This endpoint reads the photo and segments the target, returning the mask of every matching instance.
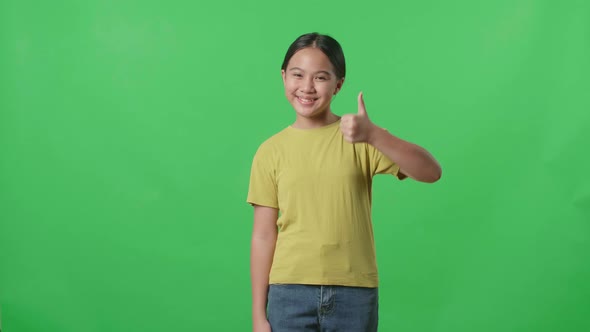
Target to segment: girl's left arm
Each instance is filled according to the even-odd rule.
[[[425,149],[417,145],[399,138],[391,134],[386,130],[377,126],[370,121],[367,113],[362,94],[361,92],[358,97],[358,113],[343,115],[341,121],[341,128],[343,135],[348,142],[352,143],[365,142],[372,145],[392,161],[396,163],[400,168],[400,172],[418,181],[432,183],[440,179],[442,172],[440,165],[434,157]]]
[[[441,167],[435,158],[425,149],[417,145],[399,138],[391,134],[386,130],[373,125],[369,131],[367,143],[372,145],[392,161],[398,165],[401,173],[421,182],[433,183],[439,180],[442,174]]]

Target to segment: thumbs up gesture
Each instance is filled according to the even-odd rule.
[[[340,125],[341,131],[344,137],[348,142],[353,143],[368,142],[371,131],[376,127],[370,120],[367,113],[364,102],[362,92],[358,95],[358,110],[357,114],[347,114],[342,116]]]

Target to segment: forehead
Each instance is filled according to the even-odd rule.
[[[297,67],[307,71],[317,71],[321,70],[328,71],[333,71],[333,67],[329,59],[320,49],[308,47],[300,50],[295,53],[290,59],[287,68]]]

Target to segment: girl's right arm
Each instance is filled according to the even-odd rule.
[[[252,292],[252,310],[254,331],[270,331],[270,326],[267,320],[266,311],[269,281],[269,276],[274,254],[277,237],[277,227],[276,223],[278,216],[278,210],[274,208],[262,206],[254,205],[254,222],[251,246],[251,259],[250,263]]]

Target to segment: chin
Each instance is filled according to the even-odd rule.
[[[326,113],[326,111],[310,110],[312,111],[303,110],[305,111],[297,110],[296,111],[297,115],[308,119],[312,119],[320,117]]]
[[[327,113],[327,109],[316,109],[318,108],[309,109],[303,108],[299,105],[292,105],[296,113],[300,116],[307,118],[316,118],[324,115]]]

